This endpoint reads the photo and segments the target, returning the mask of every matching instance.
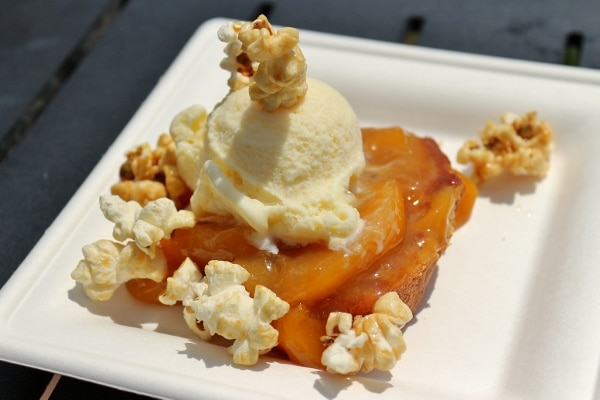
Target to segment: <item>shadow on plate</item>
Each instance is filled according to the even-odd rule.
[[[94,301],[89,299],[83,292],[82,287],[77,284],[68,292],[68,298],[95,315],[109,318],[115,323],[119,325],[155,331],[161,333],[187,338],[197,338],[186,325],[182,315],[182,310],[180,306],[168,306],[143,303],[135,299],[129,294],[124,286],[120,288],[116,291],[111,299],[104,301]]]
[[[342,392],[349,389],[351,386],[359,384],[363,386],[369,392],[377,394],[381,394],[393,387],[391,382],[392,374],[388,371],[373,371],[368,373],[368,376],[359,374],[352,376],[333,375],[325,371],[316,371],[312,373],[318,376],[313,386],[324,398],[331,399],[335,399]]]
[[[195,335],[187,326],[183,318],[181,305],[168,306],[143,303],[132,297],[124,286],[118,289],[110,300],[102,301],[92,301],[84,294],[80,285],[76,285],[67,292],[70,300],[97,316],[110,318],[115,324],[140,329],[150,330],[159,333],[185,338],[189,340],[185,345],[185,349],[178,353],[202,362],[208,368],[220,366],[229,366],[235,368],[254,371],[266,370],[274,362],[290,363],[284,356],[273,351],[266,356],[260,358],[258,363],[252,366],[241,366],[233,364],[227,349],[233,342],[216,335],[209,341],[204,341]]]
[[[517,194],[523,195],[532,194],[536,191],[536,185],[544,178],[537,178],[526,176],[517,176],[506,173],[484,182],[479,185],[479,197],[488,198],[492,203],[503,204],[510,204],[514,203]]]
[[[177,352],[191,359],[197,360],[202,362],[206,368],[211,368],[225,366],[242,370],[253,371],[258,372],[263,371],[269,368],[271,363],[288,362],[287,360],[279,360],[271,356],[271,352],[267,355],[261,356],[256,364],[250,366],[238,365],[233,363],[227,349],[232,343],[232,341],[216,336],[209,342],[205,342],[198,338],[194,341],[187,342],[184,347],[187,349]]]

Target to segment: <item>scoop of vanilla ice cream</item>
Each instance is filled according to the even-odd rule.
[[[359,230],[361,222],[350,186],[365,166],[360,126],[357,117],[347,100],[335,89],[319,80],[307,78],[308,89],[305,97],[294,106],[265,112],[257,102],[251,101],[247,87],[231,92],[210,114],[207,121],[203,155],[204,160],[191,201],[192,210],[200,218],[208,214],[232,215],[248,224],[257,232],[256,239],[271,244],[278,239],[288,244],[305,244],[324,240],[332,248],[341,246]]]

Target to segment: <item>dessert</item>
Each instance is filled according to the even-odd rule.
[[[72,274],[92,300],[107,300],[123,283],[136,299],[173,306],[181,302],[184,322],[203,340],[219,335],[232,341],[229,350],[236,364],[254,365],[261,354],[277,349],[293,362],[341,374],[391,369],[405,350],[402,329],[417,309],[437,261],[447,246],[453,232],[468,220],[477,192],[474,183],[453,168],[434,140],[418,137],[399,128],[361,129],[351,106],[335,89],[320,81],[306,77],[306,63],[298,45],[298,31],[290,27],[275,31],[263,15],[255,21],[232,23],[219,30],[219,38],[227,43],[223,67],[230,71],[230,94],[208,114],[202,106],[191,106],[174,117],[169,134],[161,136],[154,151],[145,144],[129,152],[112,195],[101,196],[99,205],[106,218],[114,223],[113,240],[100,240],[84,247],[84,256]]]

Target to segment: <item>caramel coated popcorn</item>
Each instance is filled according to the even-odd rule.
[[[512,113],[503,113],[500,124],[489,121],[480,133],[480,140],[473,139],[466,141],[458,152],[457,161],[463,164],[473,163],[473,176],[476,180],[481,182],[497,176],[506,170],[515,175],[525,175],[537,177],[545,176],[549,168],[550,155],[553,149],[553,130],[547,122],[539,120],[536,112],[530,112],[522,116]]]
[[[156,148],[152,149],[148,143],[141,144],[126,154],[126,160],[121,167],[120,172],[121,181],[111,186],[111,193],[120,197],[126,201],[136,201],[142,205],[167,196],[175,201],[177,208],[186,206],[179,201],[191,193],[178,172],[175,143],[169,134],[162,134],[158,139]]]
[[[297,29],[288,27],[275,31],[265,16],[262,15],[252,22],[243,22],[231,23],[219,29],[219,39],[229,44],[224,48],[228,57],[222,61],[221,66],[232,74],[228,82],[231,89],[235,91],[250,84],[249,90],[252,100],[261,102],[265,110],[271,112],[281,106],[288,107],[293,106],[307,91],[306,76],[306,61],[298,45],[299,41],[299,33]]]

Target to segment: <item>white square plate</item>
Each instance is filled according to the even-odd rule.
[[[363,126],[401,125],[419,134],[435,137],[452,160],[463,141],[476,135],[488,119],[496,120],[505,111],[523,112],[535,110],[555,128],[557,146],[548,178],[537,182],[525,179],[498,182],[483,187],[470,223],[455,234],[452,246],[442,258],[425,304],[405,333],[408,350],[393,371],[344,378],[266,358],[250,369],[234,367],[223,347],[197,341],[184,325],[179,308],[141,305],[121,289],[110,302],[90,303],[68,275],[81,257],[82,245],[111,236],[111,228],[98,209],[98,196],[107,193],[128,148],[145,141],[153,143],[178,111],[196,102],[210,109],[227,93],[227,73],[218,67],[223,48],[215,33],[225,19],[206,22],[195,34],[88,179],[0,293],[0,358],[5,360],[155,396],[177,398],[386,398],[529,399],[598,398],[600,349],[600,212],[597,207],[600,183],[600,161],[595,153],[600,145],[600,72],[468,55],[301,31],[301,44],[309,65],[309,74],[338,88],[355,107]]]

